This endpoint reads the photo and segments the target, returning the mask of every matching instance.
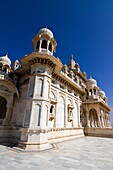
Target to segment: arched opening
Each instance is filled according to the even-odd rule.
[[[90,94],[91,96],[92,94],[92,89],[89,90]]]
[[[42,42],[41,48],[46,49],[47,49],[47,42],[48,41],[44,40]]]
[[[95,109],[91,109],[89,112],[89,115],[90,127],[98,127],[98,118],[97,113]]]
[[[3,64],[1,62],[0,65],[0,71],[2,71]]]
[[[52,52],[52,45],[50,41],[49,46],[49,51]]]
[[[5,66],[3,69],[3,72],[7,73],[5,72],[7,72],[7,68]]]
[[[40,41],[38,41],[37,44],[36,49],[39,49]]]
[[[7,109],[6,105],[7,103],[6,99],[4,97],[0,96],[0,126],[3,122],[4,117],[5,119]]]
[[[94,89],[94,95],[96,95],[96,89]]]

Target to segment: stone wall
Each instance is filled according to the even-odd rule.
[[[7,144],[14,144],[19,142],[21,134],[20,130],[16,128],[5,126],[3,127],[2,125],[0,128],[0,143]]]
[[[49,140],[61,138],[62,142],[64,138],[65,139],[67,136],[68,138],[75,137],[84,136],[83,128],[75,128],[71,129],[69,128],[63,129],[65,128],[59,129],[56,128],[56,129],[49,132],[48,137]]]
[[[84,128],[84,134],[87,136],[102,137],[104,137],[113,138],[113,128],[90,128],[86,127],[88,128]]]

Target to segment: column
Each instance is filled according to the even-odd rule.
[[[47,41],[47,50],[48,52],[49,48],[50,41]]]
[[[41,51],[42,40],[40,40],[39,51],[40,53]]]
[[[43,83],[43,90],[42,97],[48,99],[50,90],[50,85],[49,82],[50,84],[49,78],[48,80],[46,76],[44,76]]]
[[[80,107],[81,103],[78,103],[77,111],[78,117],[78,127],[80,127]]]
[[[57,98],[56,108],[55,121],[54,125],[56,129],[57,125],[57,119],[56,121],[58,112],[58,107],[59,95],[59,90],[58,88],[56,91],[56,100]],[[59,83],[58,80],[56,86],[59,88]]]
[[[103,128],[104,126],[104,119],[103,114],[101,118],[102,126]]]
[[[100,116],[100,109],[97,109],[97,114],[98,120],[97,127],[101,127],[101,123]]]
[[[100,122],[100,114],[98,114],[98,122],[97,127],[101,127]]]
[[[65,94],[65,105],[64,118],[64,127],[66,127],[68,114],[67,105],[67,94]],[[67,93],[67,88],[65,89],[66,91]]]
[[[111,127],[110,118],[109,112],[108,114],[108,127]]]
[[[52,52],[51,52],[53,55],[54,46],[52,44]]]
[[[90,111],[86,110],[86,117],[87,123],[86,121],[87,127],[90,127],[90,123],[89,116],[89,112]]]

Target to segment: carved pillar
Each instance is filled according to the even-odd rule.
[[[106,113],[106,127],[110,126],[109,125],[109,122],[108,113]]]
[[[103,114],[101,120],[102,118],[102,127],[104,127],[104,117]]]
[[[67,119],[68,114],[67,105],[67,93],[65,96],[65,105],[64,118],[64,127],[66,127]]]
[[[109,112],[108,114],[108,127],[111,127],[110,118]]]
[[[100,116],[101,118],[100,119],[101,127],[104,127],[103,118],[103,110],[100,111]]]
[[[100,109],[98,107],[97,112],[97,116],[98,118],[97,123],[97,127],[101,127],[101,123],[100,116],[101,118],[100,113]]]
[[[47,41],[47,50],[48,52],[49,48],[50,41]]]
[[[59,95],[59,88],[58,90],[59,86],[59,82],[57,81],[56,87],[57,85],[56,95],[57,101],[56,105],[56,109],[55,122],[55,129],[58,125],[57,115],[59,111],[58,108]]]
[[[39,51],[40,53],[41,51],[42,40],[40,40]]]
[[[100,114],[98,114],[98,122],[97,127],[101,127],[100,118]]]
[[[78,127],[80,127],[80,107],[81,103],[78,103],[77,111],[78,115]]]
[[[54,116],[54,122],[53,126],[55,129],[56,125],[56,104],[58,103],[55,103]]]
[[[53,55],[54,46],[52,44],[52,52],[51,52]]]
[[[102,119],[101,110],[100,113],[100,127],[102,127]]]

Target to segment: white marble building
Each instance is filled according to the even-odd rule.
[[[86,74],[81,72],[79,64],[74,61],[72,55],[68,64],[69,65],[63,65],[59,58],[56,58],[53,54],[56,50],[57,44],[52,32],[46,28],[42,28],[38,33],[32,40],[33,52],[21,58],[20,63],[17,59],[11,69],[11,62],[7,55],[0,57],[0,142],[9,142],[18,143],[18,147],[34,150],[39,149],[43,149],[51,147],[50,142],[52,139],[65,138],[70,136],[83,135],[83,127],[98,128],[106,128],[110,127],[110,108],[107,103],[107,98],[104,92],[100,90],[96,82],[93,78],[87,79]]]

